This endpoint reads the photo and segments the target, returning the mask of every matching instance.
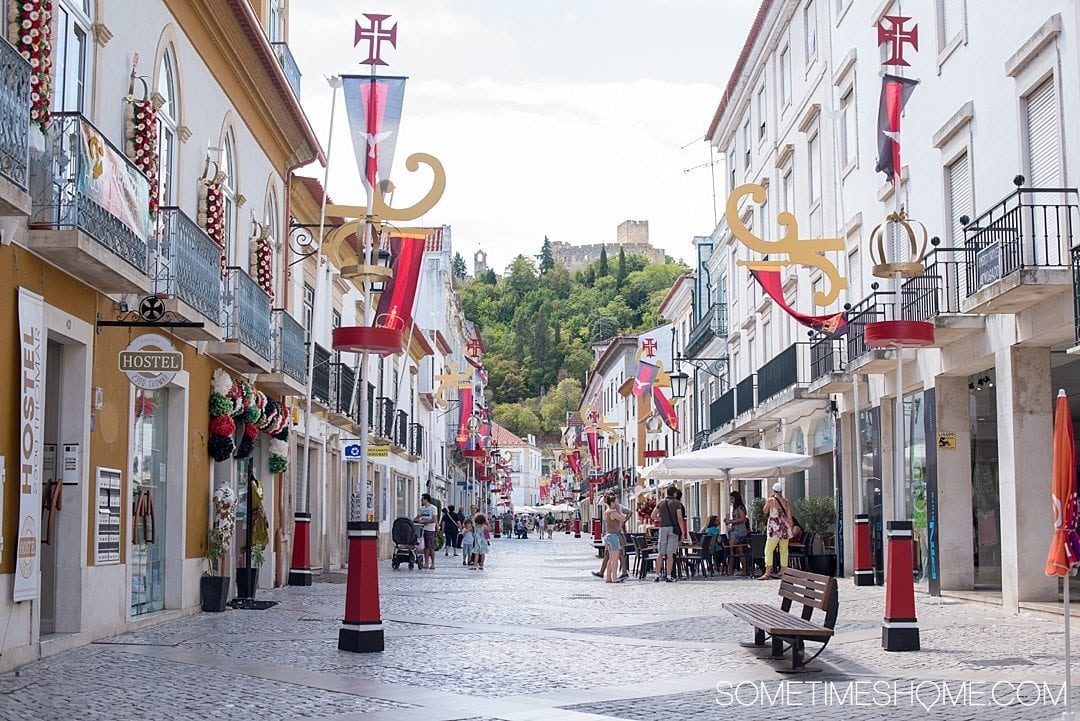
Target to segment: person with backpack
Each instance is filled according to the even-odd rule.
[[[454,557],[458,556],[460,528],[457,518],[454,505],[450,505],[443,509],[441,520],[442,533],[444,537],[444,556],[448,555],[452,548]]]
[[[548,538],[551,539],[556,523],[556,518],[553,512],[549,511],[545,517],[547,534]]]
[[[657,565],[655,583],[663,580],[670,582],[676,581],[673,575],[675,555],[677,552],[681,537],[689,538],[684,505],[677,499],[678,490],[674,485],[667,487],[666,498],[658,503],[652,513],[652,520],[660,522],[658,534]]]

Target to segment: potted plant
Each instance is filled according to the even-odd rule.
[[[209,612],[220,612],[225,610],[231,579],[225,574],[227,570],[226,565],[235,525],[235,496],[229,486],[223,485],[216,490],[213,497],[214,515],[203,556],[208,561],[208,569],[200,580],[200,590],[202,610]]]
[[[265,560],[264,552],[266,544],[258,543],[253,543],[251,547],[251,567],[238,566],[236,570],[237,580],[237,598],[254,598],[258,587],[258,579],[259,571]],[[242,556],[246,560],[248,548],[244,546],[241,550]]]
[[[766,526],[766,520],[763,509],[765,499],[760,497],[752,499],[751,508],[751,518],[752,528],[755,533],[764,533]]]
[[[832,530],[837,518],[834,497],[808,497],[794,501],[794,513],[810,542],[806,548],[807,563],[811,571],[827,575],[836,575],[836,559],[834,554],[826,553],[820,539],[822,534]]]

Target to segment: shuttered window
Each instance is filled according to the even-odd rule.
[[[862,281],[862,267],[861,254],[860,250],[856,249],[849,254],[848,287],[848,302],[854,305],[863,300]]]
[[[967,216],[973,219],[973,192],[969,158],[966,153],[946,167],[945,173],[947,222],[950,234],[951,245],[959,245],[964,241],[963,230],[963,225],[960,220],[961,216]]]
[[[1061,183],[1060,152],[1060,142],[1056,90],[1053,76],[1034,90],[1026,99],[1028,182],[1028,186],[1045,188],[1059,187]]]
[[[965,0],[939,0],[939,13],[942,29],[941,33],[942,47],[946,46],[963,30],[964,22],[964,6]]]

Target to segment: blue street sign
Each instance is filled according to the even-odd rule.
[[[348,460],[359,460],[361,457],[361,444],[357,443],[353,444],[346,444],[344,447],[344,458]]]

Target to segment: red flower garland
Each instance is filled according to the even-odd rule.
[[[222,187],[222,177],[220,174],[212,180],[203,179],[199,187],[200,193],[200,207],[199,220],[207,234],[222,250],[221,263],[222,276],[225,275],[226,264],[225,245],[226,241],[225,230],[225,205]]]
[[[152,100],[137,100],[131,99],[132,113],[128,120],[127,129],[127,137],[128,141],[127,154],[136,166],[146,175],[149,182],[149,208],[151,215],[156,214],[159,207],[159,168],[158,145],[158,109]]]
[[[251,274],[256,283],[267,293],[272,303],[275,299],[273,276],[273,258],[274,252],[273,243],[266,231],[251,244]]]
[[[31,65],[31,119],[39,125],[44,133],[51,118],[50,110],[52,93],[50,76],[51,64],[51,34],[52,0],[27,0],[17,3],[8,16],[9,20],[9,38],[14,46]]]
[[[230,437],[235,433],[236,427],[235,422],[231,416],[222,415],[214,418],[210,421],[209,428],[212,434]]]

